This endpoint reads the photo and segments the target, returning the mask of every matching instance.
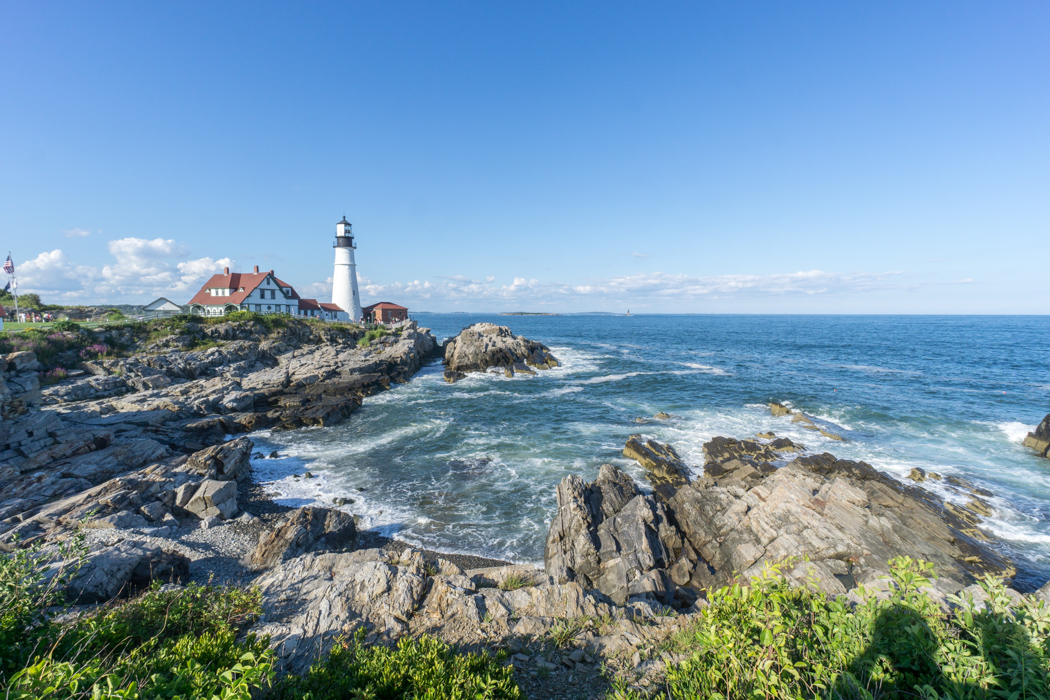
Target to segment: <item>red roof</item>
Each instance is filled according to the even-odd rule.
[[[258,273],[242,273],[220,274],[214,275],[203,285],[201,289],[188,303],[212,306],[227,305],[225,304],[239,305],[272,273],[260,272]],[[274,276],[274,281],[281,287],[289,290],[291,300],[299,300],[299,296],[291,286]],[[212,288],[227,289],[235,290],[228,296],[214,297],[207,291]]]
[[[388,302],[381,302],[365,307],[362,311],[369,311],[377,309],[398,310],[403,310],[408,311],[407,307],[405,307]]]
[[[318,305],[323,309],[330,311],[339,312],[343,312],[343,309],[337,305],[333,303],[323,303],[323,302]]]
[[[298,308],[301,310],[320,310],[321,307],[315,299],[300,298],[299,301]]]

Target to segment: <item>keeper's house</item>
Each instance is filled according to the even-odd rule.
[[[348,320],[348,315],[333,304],[319,304],[314,300],[302,300],[292,286],[276,277],[273,270],[261,273],[256,265],[252,273],[231,273],[228,267],[224,269],[224,273],[210,278],[186,306],[191,314],[214,317],[221,316],[238,311],[250,311],[263,314],[285,314],[297,316],[311,316],[328,320]]]

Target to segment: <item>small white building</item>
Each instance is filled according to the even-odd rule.
[[[166,298],[162,297],[142,307],[147,316],[158,316],[162,317],[180,314],[183,312],[183,308],[177,304]]]
[[[324,320],[330,320],[349,321],[349,315],[336,305],[331,303],[318,302],[316,299],[309,299],[301,298],[299,301],[299,315],[304,317],[317,318]]]
[[[299,296],[292,286],[276,277],[273,270],[261,273],[256,265],[252,273],[231,273],[228,267],[224,269],[224,274],[212,276],[189,302],[187,308],[191,314],[206,316],[221,316],[238,311],[251,311],[263,314],[280,314],[299,315]]]

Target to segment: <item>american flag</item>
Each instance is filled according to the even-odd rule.
[[[9,253],[3,267],[3,271],[8,274],[14,274],[14,265],[10,254]]]

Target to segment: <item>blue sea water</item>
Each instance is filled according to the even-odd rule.
[[[808,449],[866,462],[901,479],[914,467],[966,478],[993,493],[994,517],[984,523],[1021,563],[1022,577],[1030,586],[1050,578],[1050,463],[1020,446],[1024,436],[1050,409],[1050,321],[1045,317],[831,316],[516,316],[420,314],[415,318],[442,340],[477,321],[492,321],[549,346],[563,365],[530,378],[477,373],[451,386],[442,380],[440,363],[430,364],[409,383],[369,399],[344,425],[254,436],[265,448],[278,450],[282,458],[254,462],[258,477],[286,504],[331,504],[335,497],[354,499],[342,509],[361,515],[367,526],[420,546],[527,562],[541,562],[546,529],[555,507],[555,484],[573,472],[591,480],[602,463],[618,464],[644,483],[637,465],[619,455],[628,436],[637,433],[671,444],[700,472],[703,443],[716,435],[744,438],[769,430],[802,443]],[[769,413],[766,403],[775,398],[808,413],[848,439],[837,443]],[[678,416],[672,421],[636,423],[659,410]],[[925,485],[952,501],[966,500],[935,482]],[[308,469],[316,478],[296,478]]]

